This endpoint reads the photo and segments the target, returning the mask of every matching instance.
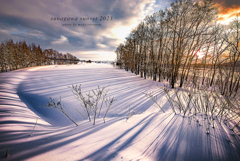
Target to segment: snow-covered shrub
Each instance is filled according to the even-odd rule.
[[[108,112],[114,101],[117,101],[113,99],[115,98],[114,97],[110,98],[112,97],[109,97],[105,99],[105,103],[107,108],[104,115],[103,120],[105,124],[105,118]],[[100,114],[102,106],[102,104],[99,112],[99,114]]]
[[[73,119],[71,119],[66,110],[67,109],[64,109],[62,104],[61,101],[61,96],[60,99],[56,104],[55,101],[55,100],[50,97],[50,102],[46,103],[48,104],[44,106],[46,107],[50,107],[48,108],[56,109],[60,111],[66,116],[69,118],[67,119],[69,119],[77,126],[78,126],[76,122],[73,121]]]
[[[97,89],[89,91],[90,92],[82,93],[81,87],[81,83],[78,87],[78,85],[73,85],[69,88],[71,88],[74,95],[74,96],[82,103],[80,104],[88,118],[91,123],[91,118],[93,118],[93,125],[95,125],[95,121],[97,116],[99,116],[102,110],[102,108],[105,102],[106,110],[103,112],[104,114],[103,120],[105,124],[105,118],[107,114],[113,103],[113,102],[117,101],[113,98],[115,97],[107,97],[107,92],[108,94],[109,89],[107,89],[108,86],[100,88],[99,85]],[[56,104],[55,100],[50,97],[50,102],[49,102],[44,106],[54,109],[56,109],[60,111],[71,120],[74,124],[78,126],[76,122],[74,122],[72,118],[68,115],[66,108],[62,108],[65,107],[61,102],[61,96],[60,99]],[[84,118],[85,118],[84,113],[83,113],[79,110],[76,108],[72,108]]]
[[[86,93],[82,93],[81,87],[81,83],[78,87],[78,85],[73,85],[69,88],[72,88],[72,91],[75,97],[81,102],[81,106],[87,115],[90,122],[91,120],[91,113],[93,113],[93,125],[95,125],[95,121],[96,117],[100,115],[104,102],[106,106],[106,110],[103,119],[105,124],[105,118],[110,108],[115,100],[114,97],[107,97],[107,92],[108,94],[109,89],[107,89],[108,86],[100,88],[99,85],[97,89],[93,90],[90,91]],[[83,116],[79,111],[78,112]]]
[[[165,87],[160,89],[165,92],[165,96],[167,99],[172,109],[175,114],[178,112],[183,115],[184,118],[187,114],[190,119],[194,118],[199,125],[201,125],[200,122],[202,119],[202,123],[206,129],[206,133],[210,133],[210,127],[215,128],[215,121],[217,118],[221,124],[222,120],[225,123],[234,121],[235,125],[230,129],[234,130],[240,123],[240,114],[239,116],[240,110],[239,102],[235,96],[229,95],[220,95],[217,91],[211,90],[204,90],[196,88],[188,88],[190,87],[182,88],[172,89]],[[151,92],[145,95],[153,100],[153,102],[161,108],[158,102],[157,95],[155,97]]]
[[[165,113],[165,112],[158,102],[158,95],[155,95],[151,92],[147,93],[142,93],[146,95],[145,96],[151,99],[161,110]]]

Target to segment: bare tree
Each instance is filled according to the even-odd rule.
[[[235,19],[229,24],[228,30],[226,30],[225,39],[229,45],[228,52],[229,61],[230,69],[229,69],[231,74],[230,75],[230,83],[229,88],[228,90],[231,95],[235,89],[235,92],[237,92],[239,85],[239,70],[237,70],[237,68],[239,65],[240,47],[240,21],[237,14]]]

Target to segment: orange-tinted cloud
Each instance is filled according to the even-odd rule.
[[[221,21],[225,21],[236,16],[237,12],[240,17],[240,1],[238,0],[213,0],[219,8],[219,19],[217,20]]]

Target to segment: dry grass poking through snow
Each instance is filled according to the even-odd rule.
[[[95,121],[97,116],[99,117],[102,110],[103,105],[105,102],[106,110],[105,108],[103,119],[103,120],[105,124],[105,119],[107,115],[108,112],[113,104],[116,100],[114,97],[107,97],[107,92],[108,94],[109,89],[106,89],[107,87],[108,86],[100,88],[100,86],[98,86],[98,88],[94,90],[90,90],[90,91],[86,93],[82,93],[81,87],[81,83],[78,87],[78,85],[73,85],[69,88],[72,88],[72,91],[74,95],[80,103],[80,106],[83,108],[84,115],[81,112],[75,108],[73,109],[75,110],[85,119],[84,114],[88,117],[90,123],[93,116],[93,125],[95,125]],[[60,111],[71,121],[77,126],[79,125],[68,115],[67,108],[63,105],[61,101],[61,96],[60,99],[57,103],[50,97],[50,103],[49,101],[45,107],[47,107],[52,108]]]
[[[160,91],[165,91],[165,96],[174,114],[180,113],[183,117],[187,116],[190,120],[195,120],[200,126],[203,125],[206,130],[206,133],[209,134],[211,129],[215,129],[216,120],[221,124],[223,123],[229,126],[229,128],[233,131],[232,135],[234,135],[227,140],[230,141],[234,139],[234,137],[240,135],[240,126],[239,128],[240,120],[240,103],[238,99],[237,100],[237,95],[220,95],[217,91],[210,89],[211,90],[205,89],[200,89],[188,87],[182,88],[177,88],[173,89],[166,86],[162,87],[158,87]],[[149,92],[144,94],[148,97],[164,112],[163,109],[158,101],[158,95],[151,92]]]

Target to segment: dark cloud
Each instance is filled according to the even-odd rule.
[[[221,4],[221,6],[227,7],[240,6],[240,1],[236,0],[213,0],[213,2],[220,4]]]
[[[6,1],[2,1],[0,7],[0,42],[10,38],[16,41],[26,40],[27,43],[31,43],[40,44],[42,48],[52,48],[61,52],[66,51],[77,53],[81,51],[110,51],[114,52],[119,42],[124,40],[122,37],[127,36],[126,33],[130,32],[132,25],[142,19],[145,13],[147,14],[146,10],[150,10],[155,2],[147,0],[134,0],[130,1],[126,0],[63,0],[43,0],[39,1],[25,0],[10,0]],[[77,27],[71,26],[61,26],[65,23],[71,24],[76,22],[74,21],[52,21],[51,18],[58,17],[99,17],[101,16],[113,16],[113,20],[109,22],[91,21],[79,21],[75,23],[89,24],[90,23],[95,24],[99,23],[102,26],[81,26]]]
[[[240,11],[240,1],[238,0],[213,0],[213,2],[215,2],[218,7],[219,5],[219,11],[221,15],[227,14],[231,14],[235,13],[235,14],[234,16],[235,16],[237,12],[238,14]],[[220,17],[220,19],[225,19],[227,18]],[[231,15],[230,17],[226,17],[228,18],[232,17]]]
[[[9,0],[5,1],[1,1],[0,10],[0,42],[10,38],[16,41],[26,40],[27,43],[33,43],[41,45],[42,48],[52,48],[61,52],[66,51],[75,53],[91,51],[110,51],[114,52],[118,44],[124,41],[124,39],[134,26],[142,20],[147,15],[154,11],[158,11],[160,8],[163,9],[175,0],[125,0],[50,0],[52,1],[46,0]],[[229,15],[227,16],[219,18],[223,20],[233,16],[240,8],[240,1],[234,0],[213,0],[219,5],[221,17],[224,13]],[[52,21],[51,18],[58,17],[99,17],[102,16],[113,16],[113,21],[99,22],[101,21]],[[77,27],[69,26],[61,26],[65,23],[70,24],[74,23],[93,24],[101,23],[101,26],[81,26]]]

